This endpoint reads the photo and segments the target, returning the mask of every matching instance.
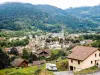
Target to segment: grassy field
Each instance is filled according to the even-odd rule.
[[[15,68],[11,68],[0,70],[0,75],[52,75],[54,74],[50,71],[48,71],[45,69],[45,65],[44,65],[39,68],[38,66],[34,66],[30,67],[17,69]],[[35,73],[38,69],[42,69],[41,70],[39,74],[35,74]]]
[[[98,67],[97,66],[93,66],[93,67],[85,69],[81,71],[75,72],[75,74],[85,74],[94,72],[98,70]]]
[[[18,68],[20,69],[13,68],[9,68],[0,70],[0,75],[54,75],[52,71],[45,70],[47,69],[45,67],[47,66],[43,65],[41,66],[37,67],[39,66],[33,66],[25,68]],[[57,66],[59,72],[60,71],[66,71],[68,69],[67,66],[67,59],[63,59],[65,60],[61,60],[57,62],[55,62]],[[36,74],[37,71],[38,74]],[[54,62],[53,61],[53,63],[54,63]]]

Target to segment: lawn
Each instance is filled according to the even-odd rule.
[[[50,71],[48,71],[45,69],[45,65],[44,65],[39,68],[38,66],[34,66],[30,67],[17,69],[15,68],[11,68],[0,70],[0,75],[35,75],[37,74],[33,74],[39,69],[41,69],[41,72],[37,75],[46,75],[44,74],[48,75],[52,75],[54,74]]]
[[[92,66],[94,67],[88,68],[74,73],[77,74],[83,74],[92,73],[98,70],[98,67],[96,66]]]

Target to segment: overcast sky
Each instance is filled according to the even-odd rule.
[[[100,4],[100,0],[0,0],[0,3],[9,2],[22,2],[36,4],[47,4],[55,6],[63,9],[71,7],[75,7],[84,6],[92,6]]]

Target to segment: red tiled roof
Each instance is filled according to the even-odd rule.
[[[5,40],[5,38],[0,37],[0,41]]]

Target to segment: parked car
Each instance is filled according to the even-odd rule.
[[[57,69],[56,64],[46,63],[46,69],[53,71],[57,71]]]

